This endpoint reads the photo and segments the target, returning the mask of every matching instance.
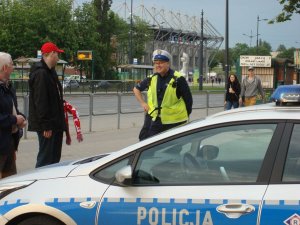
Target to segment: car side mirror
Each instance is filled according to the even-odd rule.
[[[127,186],[130,184],[132,177],[132,169],[130,165],[126,166],[122,168],[115,173],[115,177],[117,182],[122,185]]]
[[[202,158],[206,160],[212,160],[217,158],[219,152],[219,148],[217,146],[209,145],[203,145],[205,146],[200,146],[200,149],[198,151],[197,156]]]

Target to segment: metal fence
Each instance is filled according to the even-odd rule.
[[[61,81],[63,88],[64,93],[99,93],[118,92],[116,93],[123,92],[131,92],[136,83],[135,81],[127,80],[129,81],[115,80],[88,80],[84,82],[80,82],[76,81],[77,84],[67,85],[69,81]],[[11,81],[13,85],[17,92],[25,94],[29,94],[28,80],[26,79],[13,79]]]
[[[92,128],[93,118],[97,116],[110,115],[116,115],[117,119],[117,128],[120,129],[121,118],[121,114],[137,113],[141,113],[143,112],[133,93],[91,93],[69,94],[64,94],[64,99],[74,105],[79,112],[81,117],[89,117],[89,132],[93,131]],[[202,109],[206,110],[206,116],[209,115],[209,109],[215,108],[219,108],[224,107],[224,91],[200,91],[193,95],[193,109]],[[22,95],[18,95],[19,110],[23,112],[28,117],[29,103],[29,96],[26,94]],[[24,133],[24,138],[27,139],[27,128],[25,128]]]

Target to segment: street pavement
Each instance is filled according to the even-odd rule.
[[[80,118],[83,135],[83,142],[78,143],[76,137],[76,133],[71,118],[69,122],[72,141],[71,145],[66,145],[64,137],[64,140],[62,150],[62,156],[61,161],[77,159],[109,152],[116,151],[135,143],[139,141],[138,136],[140,130],[143,124],[144,114],[142,113],[133,113],[129,114],[121,114],[120,123],[120,129],[118,129],[118,119],[117,115],[110,115],[94,116],[92,123],[92,132],[89,132],[89,117],[84,117]],[[19,149],[17,153],[17,167],[18,173],[34,169],[38,150],[38,142],[36,132],[27,132],[27,138],[20,141]],[[200,119],[206,117],[206,109],[200,109],[196,110],[193,110],[190,120]],[[223,108],[215,108],[213,109],[209,109],[209,115],[223,110]]]

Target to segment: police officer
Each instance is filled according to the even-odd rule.
[[[170,64],[171,55],[166,50],[155,50],[153,53],[154,73],[135,86],[133,91],[137,99],[146,113],[144,124],[138,139],[142,140],[166,130],[187,122],[192,110],[193,99],[188,85],[185,78],[178,72],[171,69]],[[146,104],[141,92],[146,90],[148,88],[147,97],[148,101]]]

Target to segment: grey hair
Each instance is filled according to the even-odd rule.
[[[5,65],[9,65],[11,63],[12,59],[11,55],[7,53],[4,52],[0,52],[0,72],[4,72],[2,70]]]

